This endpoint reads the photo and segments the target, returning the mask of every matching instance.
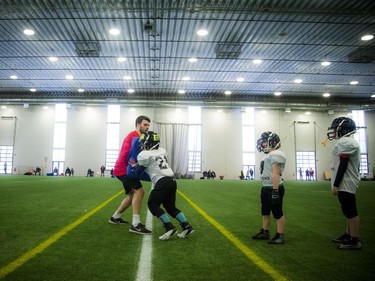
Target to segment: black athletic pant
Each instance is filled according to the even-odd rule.
[[[150,194],[148,200],[148,207],[151,213],[158,218],[163,215],[166,211],[168,214],[174,218],[182,211],[176,208],[176,194],[177,186],[175,178],[171,177],[164,177],[157,182]],[[165,211],[161,208],[162,204],[165,209]]]

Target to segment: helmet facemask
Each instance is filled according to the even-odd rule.
[[[257,144],[257,148],[259,152],[263,152],[266,154],[268,154],[271,150],[272,149],[277,149],[281,147],[280,139],[278,135],[269,131],[267,132],[265,132],[262,134],[260,139],[258,139]]]
[[[356,126],[355,122],[351,119],[346,117],[341,117],[334,119],[332,122],[331,127],[328,128],[327,132],[327,136],[329,140],[339,139],[342,137],[350,136],[356,132]]]
[[[142,143],[142,150],[152,150],[157,149],[159,148],[160,138],[158,134],[151,131],[149,131],[146,133],[141,135],[140,139]]]

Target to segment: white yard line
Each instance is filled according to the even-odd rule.
[[[136,281],[152,281],[152,239],[153,235],[152,234],[150,235],[144,235],[143,237],[140,257],[139,262],[138,270],[137,274]],[[148,229],[152,230],[152,223],[153,217],[149,210],[147,213],[146,222],[145,224]]]

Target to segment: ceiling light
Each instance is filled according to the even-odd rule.
[[[128,89],[127,92],[130,93],[134,93],[136,91],[133,89]]]
[[[116,60],[118,60],[118,62],[123,62],[127,60],[125,57],[120,57]]]
[[[178,93],[181,94],[185,94],[187,92],[184,90],[178,90]]]
[[[35,32],[33,30],[29,29],[25,29],[23,32],[24,34],[30,36],[35,34]]]
[[[285,113],[290,113],[291,111],[291,109],[289,108],[285,108]]]
[[[352,81],[351,80],[350,85],[356,85],[360,82],[356,81]]]
[[[56,57],[52,56],[47,59],[52,62],[55,62],[59,59]]]
[[[134,108],[130,108],[131,113],[132,112],[135,112],[137,110]]]
[[[197,31],[197,35],[202,36],[206,36],[208,33],[208,31],[204,29],[201,29]]]
[[[66,75],[65,78],[69,80],[70,80],[74,79],[73,75]]]
[[[373,35],[367,34],[369,35],[365,35],[361,37],[361,40],[366,41],[371,40],[375,37]]]
[[[302,83],[304,81],[301,79],[295,79],[294,82],[297,83]]]
[[[311,115],[311,112],[307,111],[304,113],[307,115]]]
[[[375,98],[375,94],[374,94],[370,96],[372,97],[370,98]]]
[[[111,35],[115,35],[115,36],[120,34],[120,30],[116,28],[111,28],[109,31],[109,32]]]
[[[186,76],[181,79],[185,81],[191,80],[189,79],[191,78]]]
[[[228,90],[223,93],[226,95],[231,95],[232,93],[232,92]]]
[[[322,64],[320,65],[325,66],[329,66],[331,63],[332,62],[324,61],[320,63]]]
[[[123,79],[126,80],[131,80],[133,78],[130,76],[124,76]]]
[[[1,106],[2,109],[6,109],[8,107],[4,105]]]
[[[275,92],[274,94],[275,96],[279,96],[283,94],[280,92]]]
[[[240,77],[235,80],[238,82],[243,82],[245,79],[241,77]]]
[[[78,92],[82,93],[82,92],[86,91],[85,90],[81,88],[77,90],[79,91]]]
[[[19,78],[15,75],[11,75],[10,78],[12,79],[16,79]]]
[[[261,64],[262,62],[262,60],[260,59],[254,59],[252,62],[255,64]]]
[[[189,58],[189,60],[188,61],[193,63],[196,62],[197,62],[197,58]]]
[[[31,88],[30,91],[32,92],[36,92],[36,89],[35,88]]]
[[[47,106],[43,106],[43,109],[46,110],[50,107]]]
[[[325,93],[324,92],[323,97],[330,97],[330,93]]]

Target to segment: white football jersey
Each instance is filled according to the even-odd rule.
[[[286,159],[286,155],[281,151],[277,150],[273,150],[264,157],[263,170],[261,174],[261,178],[263,187],[267,187],[272,188],[273,186],[273,170],[272,166],[275,164],[279,165],[280,169],[280,178],[279,185],[283,184],[282,178],[282,174],[285,168]]]
[[[151,150],[144,150],[139,153],[137,158],[138,160],[138,165],[146,167],[146,172],[150,177],[153,184],[155,185],[158,180],[164,177],[174,177],[174,172],[169,166],[167,157],[165,149],[159,147],[159,149]]]
[[[344,175],[339,185],[339,190],[344,191],[355,194],[360,182],[359,166],[360,164],[360,149],[359,144],[356,140],[351,137],[341,137],[335,145],[332,152],[331,165],[331,187],[333,187],[337,172],[340,162],[340,155],[348,155],[349,159],[348,166]]]

